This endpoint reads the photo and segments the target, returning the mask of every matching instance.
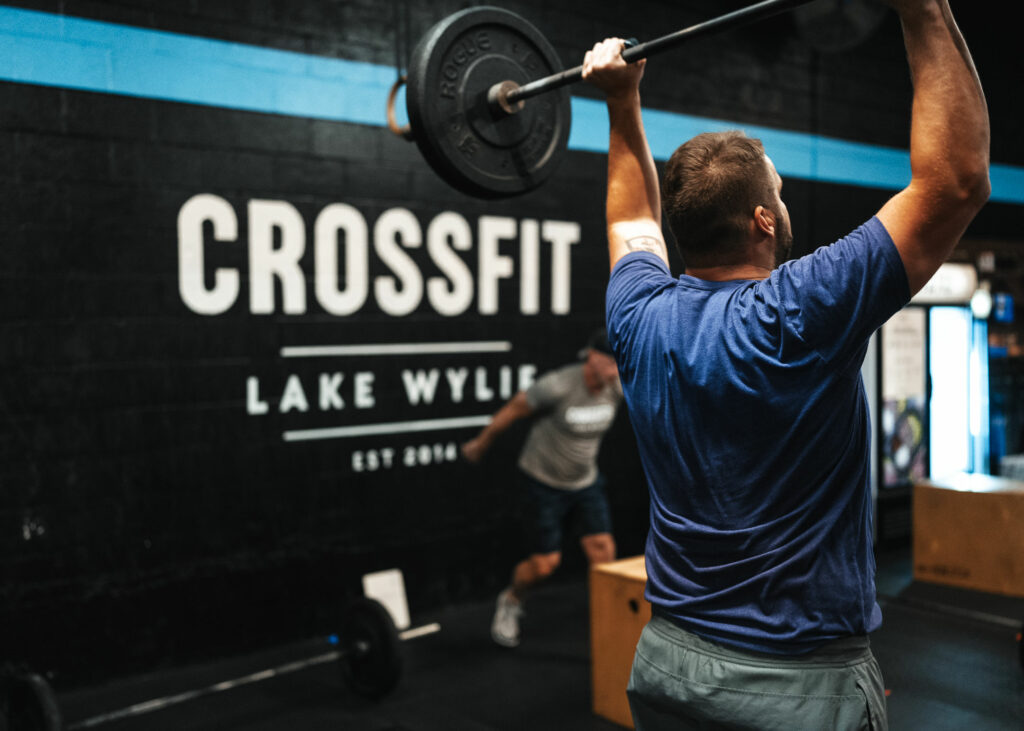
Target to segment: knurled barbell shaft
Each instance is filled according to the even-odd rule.
[[[745,23],[763,19],[808,3],[814,0],[763,0],[763,1],[697,24],[658,38],[628,48],[621,54],[626,63],[645,58],[685,41],[707,34],[739,26]],[[510,105],[578,81],[582,79],[583,66],[581,65],[525,84],[502,94],[505,101]]]
[[[103,713],[74,723],[67,727],[70,731],[75,731],[105,724],[113,721],[145,714],[203,696],[258,682],[318,665],[333,662],[353,656],[361,657],[374,650],[372,644],[364,639],[357,639],[348,647],[343,647],[328,653],[303,660],[291,662],[234,679],[219,682],[213,685],[146,701],[115,711]],[[406,641],[441,631],[441,625],[436,622],[407,629],[397,633],[397,638],[401,641]]]

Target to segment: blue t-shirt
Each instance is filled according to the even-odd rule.
[[[657,256],[643,252],[628,253],[614,266],[606,293],[607,324],[650,493],[650,527],[646,546],[647,596],[655,611],[694,633],[728,645],[777,654],[801,654],[831,639],[874,631],[882,621],[875,597],[871,522],[869,410],[860,371],[870,335],[910,300],[909,286],[901,258],[881,222],[874,217],[845,238],[775,269],[766,280],[713,282],[683,275],[676,280]]]

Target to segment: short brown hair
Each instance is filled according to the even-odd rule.
[[[679,147],[670,158],[665,169],[662,198],[666,217],[680,254],[687,266],[711,266],[734,262],[746,242],[747,226],[755,208],[759,205],[774,209],[775,182],[769,170],[762,142],[739,131],[699,134]]]

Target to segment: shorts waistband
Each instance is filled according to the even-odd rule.
[[[865,635],[855,635],[831,640],[809,652],[797,655],[779,655],[726,646],[716,641],[704,638],[679,626],[668,618],[655,613],[648,626],[669,641],[692,650],[733,662],[774,667],[793,665],[804,667],[831,667],[853,665],[872,658],[869,638]]]

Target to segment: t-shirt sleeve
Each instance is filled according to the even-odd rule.
[[[543,375],[526,390],[526,400],[533,411],[542,411],[552,407],[560,401],[568,391],[570,385],[563,368]]]
[[[666,264],[660,257],[648,252],[633,252],[622,257],[612,270],[606,292],[606,324],[609,341],[620,364],[628,361],[633,339],[637,331],[637,320],[642,316],[645,304],[652,293],[671,285],[674,281]]]
[[[840,365],[863,347],[874,331],[910,301],[910,291],[905,269],[899,253],[882,223],[874,217],[846,237],[776,269],[764,284],[775,289],[779,304],[806,344],[815,350],[822,359]]]

